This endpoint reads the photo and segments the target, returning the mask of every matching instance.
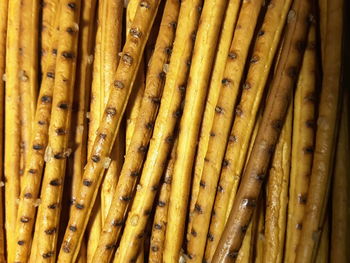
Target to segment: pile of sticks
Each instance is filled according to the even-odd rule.
[[[350,262],[350,227],[349,90],[346,86],[346,56],[344,26],[346,3],[341,0],[146,0],[0,0],[0,7],[0,164],[0,262],[22,263],[27,262],[112,262],[117,263],[140,262],[286,262],[291,263]]]

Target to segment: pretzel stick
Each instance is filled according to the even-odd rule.
[[[308,43],[304,56],[302,65],[295,94],[294,105],[293,135],[292,152],[292,159],[290,179],[289,201],[288,210],[288,219],[286,244],[284,261],[294,263],[295,259],[295,251],[300,238],[301,231],[301,223],[303,219],[305,208],[305,204],[309,183],[309,175],[311,171],[313,155],[314,141],[315,103],[312,102],[315,98],[316,78],[316,70],[315,31],[316,27],[312,25],[309,32]]]
[[[108,261],[113,251],[112,244],[115,244],[119,238],[121,227],[125,219],[127,209],[132,198],[133,191],[145,157],[144,153],[150,141],[158,109],[159,101],[162,93],[165,73],[163,69],[164,64],[168,61],[169,54],[175,34],[174,25],[177,21],[179,6],[178,2],[172,0],[167,2],[157,41],[155,46],[155,50],[150,62],[146,80],[146,87],[141,105],[140,114],[136,123],[136,128],[127,153],[120,177],[109,213],[104,225],[98,248],[94,256],[95,260],[102,262]]]
[[[337,115],[339,107],[339,96],[341,96],[341,82],[342,40],[343,18],[343,0],[328,1],[326,31],[324,52],[322,88],[319,107],[319,116],[317,122],[317,127],[315,147],[313,163],[309,189],[305,211],[305,215],[302,224],[302,229],[296,255],[296,261],[301,263],[306,262],[311,262],[314,258],[319,239],[319,235],[325,213],[326,199],[333,167],[333,161],[335,149],[335,145],[337,124]]]
[[[0,79],[0,139],[0,181],[3,182],[3,158],[4,154],[3,149],[5,143],[4,140],[4,119],[5,117],[3,104],[4,106],[5,86],[5,82],[3,77],[5,73],[6,61],[6,40],[7,26],[8,4],[8,0],[0,1],[0,17],[3,19],[0,19]],[[5,210],[3,198],[3,193],[4,189],[2,186],[0,189],[0,262],[5,262],[6,245],[5,242],[5,231],[4,224],[5,214]]]
[[[37,57],[38,51],[38,39],[39,5],[39,0],[31,0],[29,1],[25,1],[21,4],[20,17],[21,21],[20,26],[20,51],[19,80],[21,107],[20,106],[21,124],[21,170],[23,173],[24,165],[29,154],[30,142],[32,135],[32,130],[35,116],[36,104],[38,89],[38,61]],[[20,176],[21,186],[24,178]]]
[[[233,39],[231,43],[230,52],[228,56],[225,69],[221,83],[222,87],[220,93],[215,109],[215,114],[208,144],[208,149],[206,154],[200,183],[200,187],[193,213],[191,235],[187,248],[189,255],[191,261],[197,262],[202,261],[210,222],[210,218],[214,201],[222,163],[224,167],[228,165],[223,161],[230,128],[233,120],[235,103],[239,90],[239,84],[243,74],[244,67],[255,28],[257,22],[257,18],[262,6],[262,1],[258,0],[255,1],[243,2],[237,23],[237,28],[234,33]]]
[[[189,240],[192,227],[192,223],[191,219],[200,186],[200,182],[203,168],[205,155],[207,151],[210,136],[210,132],[215,114],[215,108],[220,93],[221,81],[222,81],[228,55],[240,6],[242,1],[229,1],[227,6],[219,40],[218,46],[211,79],[201,127],[200,137],[197,150],[196,159],[194,166],[194,174],[193,178],[190,202],[190,209],[189,207],[190,215],[187,231],[187,239]]]
[[[278,141],[272,162],[272,167],[270,168],[267,186],[267,198],[265,222],[265,237],[264,262],[273,262],[280,263],[283,259],[283,251],[285,239],[287,216],[288,193],[291,152],[291,148],[292,144],[291,140],[292,132],[292,105],[290,105],[285,122]]]
[[[157,205],[153,222],[152,234],[150,242],[149,261],[150,263],[162,262],[163,258],[165,237],[168,219],[168,210],[170,198],[171,186],[172,176],[176,157],[176,153],[177,139],[173,146],[170,159],[168,162],[166,170],[164,176],[163,182],[161,186]]]
[[[15,231],[18,205],[17,201],[20,191],[20,141],[21,136],[20,117],[20,105],[19,74],[19,66],[20,56],[19,52],[20,42],[20,17],[21,1],[17,0],[13,0],[8,2],[8,16],[7,33],[6,56],[6,71],[5,80],[6,78],[5,93],[7,98],[5,101],[5,132],[4,159],[5,200],[5,220],[7,251],[7,258],[8,262],[13,262],[15,257],[16,238],[13,234]]]
[[[128,35],[113,83],[114,87],[111,91],[109,97],[98,131],[93,147],[84,172],[83,178],[78,197],[70,218],[59,256],[58,262],[70,262],[75,260],[77,256],[82,238],[101,182],[103,170],[108,163],[112,146],[118,131],[122,115],[123,115],[131,89],[139,64],[141,56],[155,17],[158,7],[159,1],[141,1],[134,20],[132,28]],[[71,230],[72,225],[73,226],[76,231]]]
[[[332,206],[333,204],[332,213],[331,246],[330,252],[331,256],[331,262],[338,262],[345,263],[350,257],[349,247],[350,243],[350,229],[348,225],[350,217],[350,205],[349,207],[350,196],[348,191],[350,183],[350,164],[348,160],[348,153],[350,152],[349,127],[349,91],[344,91],[343,105],[341,118],[339,135],[338,139],[336,157],[334,174],[333,185]]]
[[[243,238],[259,196],[261,186],[263,181],[286,115],[292,93],[301,63],[303,54],[303,49],[299,48],[306,42],[308,30],[308,25],[307,23],[311,9],[311,2],[296,0],[293,5],[289,15],[285,38],[283,45],[283,49],[275,76],[273,80],[270,94],[268,98],[266,107],[264,111],[262,120],[247,167],[245,171],[226,226],[216,251],[214,255],[213,262],[233,262],[237,256]]]
[[[134,258],[139,245],[139,235],[144,232],[159,183],[164,167],[165,162],[174,138],[174,130],[178,119],[181,115],[181,100],[187,77],[188,67],[190,60],[193,44],[190,40],[194,38],[194,33],[197,27],[199,16],[198,8],[200,8],[201,0],[187,1],[182,3],[180,10],[178,26],[175,40],[163,94],[163,97],[157,118],[148,154],[142,173],[140,181],[141,188],[136,193],[133,205],[129,214],[124,232],[117,255],[115,262],[126,262]]]

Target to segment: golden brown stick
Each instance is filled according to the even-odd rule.
[[[136,193],[133,205],[129,214],[124,232],[117,255],[117,262],[125,262],[133,259],[139,246],[139,242],[138,235],[145,230],[147,222],[156,193],[159,182],[164,169],[164,164],[170,151],[174,136],[174,129],[178,119],[181,115],[181,104],[182,96],[187,78],[188,68],[191,56],[193,45],[193,40],[199,17],[199,11],[202,1],[200,0],[182,2],[180,10],[179,19],[175,40],[163,94],[163,98],[156,122],[155,127],[149,149],[147,158],[141,175],[140,184],[143,186]]]
[[[0,1],[0,17],[2,18],[0,21],[0,181],[3,182],[3,156],[4,134],[4,121],[5,117],[4,114],[4,110],[5,82],[3,77],[5,73],[6,59],[6,40],[7,26],[8,4],[8,0]],[[3,196],[4,187],[1,187],[0,190],[0,262],[5,262],[6,247],[5,240],[5,227],[4,229],[5,210]]]
[[[307,39],[308,27],[308,22],[311,9],[311,1],[304,1],[296,0],[293,4],[292,8],[290,12],[283,45],[283,49],[276,73],[272,83],[271,93],[268,98],[266,107],[264,111],[262,120],[247,167],[245,171],[226,226],[214,256],[213,262],[233,262],[237,256],[245,231],[257,202],[262,184],[272,155],[280,133],[287,111],[292,93],[301,63],[303,54],[303,46]]]
[[[31,137],[32,137],[32,131],[34,120],[38,89],[38,60],[37,55],[39,54],[38,45],[39,6],[39,0],[32,0],[28,1],[24,1],[21,5],[20,16],[21,21],[20,26],[20,61],[19,69],[20,91],[20,95],[21,105],[20,109],[21,121],[21,141],[22,161],[21,170],[23,173],[24,165],[28,157]],[[24,177],[20,177],[21,185]]]
[[[58,33],[57,59],[55,79],[52,104],[53,104],[51,119],[49,129],[49,138],[48,145],[45,152],[45,158],[46,164],[43,178],[41,194],[41,205],[40,205],[37,219],[40,224],[38,235],[38,244],[36,262],[54,262],[56,257],[57,238],[59,229],[60,215],[62,204],[62,194],[65,176],[66,160],[71,151],[68,144],[69,139],[72,109],[75,78],[78,41],[79,31],[80,7],[81,1],[64,0],[60,2],[61,9],[59,21],[60,29]]]
[[[291,161],[291,151],[292,143],[291,139],[292,133],[292,124],[293,114],[292,105],[290,105],[285,122],[280,135],[278,143],[277,143],[269,174],[267,185],[267,197],[265,221],[265,237],[264,260],[266,263],[271,262],[280,263],[283,259],[283,253],[287,220],[288,189],[289,183],[289,177]]]
[[[5,223],[6,231],[7,253],[7,259],[9,262],[13,262],[15,257],[16,238],[13,234],[15,231],[18,205],[17,204],[17,200],[19,196],[20,188],[20,139],[21,135],[20,124],[20,108],[19,73],[19,63],[20,59],[19,50],[20,44],[19,40],[20,36],[20,17],[21,1],[13,0],[15,1],[9,1],[8,6],[7,42],[6,49],[6,73],[5,77],[6,81],[5,91],[6,95],[5,106],[5,134],[4,161],[5,198]]]
[[[300,238],[301,228],[301,224],[304,216],[305,204],[309,183],[309,176],[311,171],[313,155],[314,141],[315,105],[314,101],[316,96],[315,92],[316,84],[316,52],[315,47],[316,29],[314,24],[310,28],[307,48],[304,55],[303,62],[296,89],[294,103],[292,158],[289,193],[288,216],[287,234],[285,251],[284,262],[295,263],[295,251]]]
[[[191,219],[200,186],[200,180],[201,178],[205,155],[207,151],[208,144],[210,136],[210,132],[215,114],[215,108],[220,92],[221,83],[223,76],[230,47],[236,22],[238,15],[241,1],[229,1],[227,6],[220,36],[210,84],[203,118],[202,122],[200,135],[194,168],[194,172],[189,210],[190,212],[190,221],[187,230],[187,239],[189,240],[191,228]]]
[[[319,14],[319,23],[320,23],[319,27],[321,43],[321,49],[322,61],[324,61],[325,57],[325,51],[326,35],[328,19],[329,19],[327,15],[328,9],[328,0],[318,0]]]
[[[341,93],[341,72],[342,50],[343,10],[343,0],[337,0],[335,1],[328,1],[326,31],[324,53],[322,87],[319,108],[319,116],[317,122],[317,127],[315,147],[313,163],[309,189],[305,211],[305,215],[302,224],[301,238],[297,248],[296,263],[311,262],[315,255],[315,251],[318,245],[319,237],[318,233],[322,227],[322,222],[324,217],[327,193],[329,188],[333,165],[333,160],[334,156],[337,124],[337,115],[339,107],[339,97]]]
[[[219,184],[221,191],[218,191],[214,204],[215,216],[213,216],[209,232],[212,238],[208,240],[211,253],[207,255],[211,259],[218,243],[226,222],[234,200],[246,158],[248,149],[250,136],[252,132],[260,103],[263,95],[266,83],[273,60],[277,51],[277,47],[280,42],[281,34],[290,5],[292,1],[287,0],[285,1],[272,1],[270,4],[274,7],[267,9],[262,26],[258,33],[254,47],[248,74],[243,85],[243,90],[239,105],[237,107],[237,111],[231,132],[224,159],[228,165],[222,168]]]
[[[250,223],[243,241],[242,246],[238,254],[236,261],[238,263],[249,263],[251,260],[251,253],[252,247],[251,249],[252,243],[251,245],[252,237],[252,223]]]
[[[338,140],[334,174],[332,202],[333,206],[332,211],[331,247],[330,253],[331,255],[331,262],[334,263],[338,262],[343,263],[347,262],[350,258],[350,253],[349,249],[350,243],[350,228],[348,223],[350,219],[350,196],[348,191],[350,184],[350,164],[348,160],[348,155],[350,151],[349,128],[349,91],[344,91],[343,105],[341,119],[339,135]]]
[[[161,185],[159,197],[155,213],[153,224],[151,240],[150,241],[149,262],[155,263],[158,262],[158,263],[163,262],[164,245],[166,229],[168,220],[168,211],[172,177],[174,167],[174,163],[176,158],[176,153],[177,139],[173,146],[170,159],[168,162],[163,181],[162,185]]]
[[[165,74],[163,71],[163,65],[168,61],[169,51],[171,48],[175,33],[174,26],[176,24],[179,8],[179,3],[172,0],[167,2],[156,45],[155,50],[150,62],[146,82],[146,87],[141,106],[141,113],[138,118],[135,131],[127,154],[113,199],[112,205],[105,221],[104,226],[98,248],[95,254],[94,258],[102,262],[107,262],[113,251],[113,247],[109,249],[105,249],[118,240],[121,228],[125,219],[127,209],[133,193],[133,191],[145,157],[144,152],[147,148],[151,137],[154,124],[157,115],[158,107],[163,87],[163,81]]]
[[[256,212],[253,217],[252,222],[254,226],[255,235],[254,236],[254,252],[255,258],[254,262],[257,263],[262,263],[264,258],[265,237],[264,233],[265,219],[265,201],[264,196],[262,196],[263,198],[259,200],[258,206]]]
[[[234,33],[233,39],[231,43],[230,52],[226,61],[226,65],[222,80],[220,94],[215,109],[215,114],[210,132],[210,136],[204,164],[197,198],[192,217],[192,223],[191,236],[187,248],[190,259],[194,262],[201,262],[204,254],[211,214],[214,201],[222,163],[224,163],[223,166],[228,166],[223,159],[230,129],[234,114],[234,109],[235,103],[239,90],[239,86],[249,49],[250,43],[252,39],[258,16],[262,6],[262,0],[243,2],[237,22],[237,28]]]
[[[41,55],[40,60],[40,73],[43,74],[46,68],[49,61],[49,55],[51,46],[51,41],[52,37],[54,34],[54,23],[56,14],[56,10],[59,2],[59,0],[47,0],[43,6],[42,9],[41,33],[40,38],[41,51],[40,54]]]
[[[188,198],[190,191],[191,175],[196,148],[197,139],[204,109],[205,99],[207,94],[208,82],[214,59],[218,37],[227,3],[227,0],[206,1],[204,3],[193,52],[194,55],[191,62],[191,67],[186,90],[186,94],[183,115],[180,124],[179,140],[176,152],[177,156],[174,166],[174,171],[172,181],[172,186],[170,198],[169,211],[163,260],[166,262],[178,262],[183,239],[185,222],[187,212]],[[197,241],[197,248],[204,250],[198,253],[188,250],[191,256],[198,257],[194,260],[200,260],[204,251],[205,241],[205,237],[203,245]],[[232,91],[232,102],[234,100],[236,89],[232,86],[227,89]],[[223,105],[218,105],[215,110],[218,114],[218,109],[225,110]],[[213,157],[209,162],[214,166],[215,161]],[[220,146],[216,154],[220,156]],[[229,81],[230,76],[223,79]],[[208,149],[212,146],[209,141]],[[223,138],[225,132],[222,130]],[[206,154],[206,158],[211,159]],[[216,123],[216,117],[213,122]],[[205,232],[205,223],[203,227]],[[207,169],[206,165],[203,170]],[[227,73],[227,66],[225,73]],[[210,189],[210,182],[208,186]],[[197,208],[197,202],[195,208]]]
[[[315,261],[315,263],[326,263],[330,262],[329,258],[330,252],[330,225],[329,218],[331,217],[327,213],[325,222],[323,223],[322,232],[320,239],[320,243],[318,247],[316,256]]]
[[[102,173],[106,166],[112,146],[118,131],[122,116],[124,112],[131,89],[131,85],[134,81],[142,53],[154,20],[159,4],[158,0],[152,1],[141,1],[136,14],[135,19],[128,35],[120,60],[106,107],[98,131],[84,174],[78,197],[70,218],[59,256],[58,262],[72,262],[77,256],[84,231],[102,179]],[[70,230],[71,226],[76,227],[75,231]]]

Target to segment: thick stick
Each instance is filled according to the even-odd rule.
[[[201,262],[203,258],[212,209],[214,201],[222,163],[224,167],[228,165],[223,160],[224,155],[229,133],[234,115],[234,108],[236,99],[239,91],[239,87],[250,45],[257,21],[258,16],[262,6],[262,0],[243,2],[232,41],[229,54],[226,61],[226,66],[221,83],[222,87],[220,93],[215,109],[215,114],[212,127],[211,128],[207,151],[203,168],[197,200],[193,211],[191,235],[187,248],[190,259],[194,262]]]
[[[189,241],[191,229],[191,218],[197,198],[200,186],[200,182],[203,168],[205,155],[207,151],[209,139],[215,113],[215,107],[219,97],[221,85],[228,55],[239,11],[241,1],[229,1],[227,6],[219,40],[218,46],[211,79],[201,127],[200,137],[197,149],[196,158],[194,169],[189,212],[190,210],[190,221],[187,230],[187,238]]]
[[[350,258],[350,253],[349,249],[350,243],[350,228],[348,223],[350,218],[350,196],[348,191],[350,184],[350,164],[348,160],[348,155],[350,151],[349,128],[349,91],[344,92],[342,115],[338,140],[334,174],[332,202],[333,206],[332,211],[331,247],[331,262],[336,263],[336,262],[343,263],[347,262]]]
[[[172,178],[176,156],[176,149],[178,140],[175,141],[171,154],[170,160],[168,162],[163,181],[162,185],[161,185],[159,197],[156,209],[154,218],[151,238],[150,243],[149,262],[156,263],[161,263],[163,260],[165,237],[168,219],[168,212],[169,202],[171,190],[171,186]]]
[[[151,209],[164,168],[164,164],[171,148],[172,143],[174,139],[174,131],[177,121],[181,115],[181,103],[183,91],[185,87],[194,39],[194,35],[199,18],[199,11],[202,1],[200,0],[182,2],[179,16],[179,20],[173,49],[160,108],[157,118],[148,154],[142,173],[140,183],[142,187],[136,193],[133,205],[127,221],[126,226],[117,255],[117,262],[125,262],[134,258],[139,246],[139,235],[144,232]]]
[[[21,4],[20,17],[21,21],[20,28],[20,59],[19,72],[21,109],[20,113],[21,117],[21,171],[23,172],[25,163],[29,155],[30,142],[32,135],[32,131],[35,115],[35,111],[38,92],[38,57],[39,52],[38,47],[38,37],[39,15],[39,0],[31,0],[29,1],[25,1]],[[21,184],[22,186],[23,177],[21,177]]]
[[[4,118],[5,120],[4,112],[4,108],[5,82],[3,78],[5,73],[6,59],[6,42],[7,26],[8,4],[8,0],[0,1],[0,17],[2,18],[0,21],[0,180],[3,181],[3,156],[4,134]],[[4,224],[5,214],[5,210],[3,198],[3,193],[4,189],[2,186],[0,189],[0,262],[5,262],[6,247],[5,240],[5,231]]]
[[[290,167],[291,163],[292,131],[293,108],[290,104],[286,119],[276,148],[272,162],[272,167],[270,168],[267,186],[267,197],[265,221],[265,237],[264,260],[266,263],[270,262],[281,263],[283,259],[283,253],[287,220],[288,191]]]
[[[286,246],[284,260],[290,263],[294,263],[295,259],[295,252],[300,238],[301,230],[301,226],[305,210],[305,205],[309,183],[309,176],[311,172],[314,146],[315,110],[315,105],[314,101],[316,96],[315,92],[316,86],[316,52],[315,47],[316,29],[314,24],[310,29],[307,48],[304,55],[303,62],[299,77],[294,99],[293,128],[292,158],[289,193],[288,218]]]
[[[302,223],[301,239],[297,248],[296,260],[298,263],[309,262],[314,258],[320,235],[319,235],[325,212],[326,199],[329,187],[333,166],[337,125],[337,117],[339,106],[339,97],[341,93],[341,82],[342,42],[343,18],[343,0],[328,1],[326,31],[324,52],[322,88],[319,107],[319,116],[317,122],[317,127],[315,149],[309,189],[304,219]]]
[[[307,37],[309,21],[309,17],[311,9],[311,1],[306,1],[296,0],[293,4],[288,21],[283,49],[276,73],[272,83],[271,93],[268,98],[266,107],[264,111],[262,121],[247,167],[245,171],[226,226],[214,256],[213,262],[233,262],[237,256],[244,235],[254,209],[257,203],[262,183],[267,172],[267,169],[281,130],[287,111],[303,56],[303,50]]]
[[[77,256],[82,238],[102,179],[102,173],[106,166],[112,146],[118,131],[122,116],[124,112],[131,89],[139,64],[142,53],[158,9],[159,1],[155,0],[153,1],[141,1],[134,20],[132,28],[129,32],[121,57],[114,80],[113,85],[98,131],[93,147],[84,172],[82,183],[74,208],[72,211],[59,256],[58,262],[73,262]],[[74,231],[71,230],[71,226],[75,226]]]
[[[13,234],[15,231],[18,205],[17,200],[19,196],[20,188],[20,140],[21,136],[20,123],[20,107],[19,72],[19,65],[20,57],[19,53],[20,41],[20,18],[19,14],[21,9],[21,1],[13,0],[15,1],[9,1],[8,6],[7,42],[6,47],[6,82],[5,91],[7,99],[5,101],[5,133],[4,168],[5,192],[5,219],[7,250],[7,258],[9,262],[13,262],[15,257],[16,238]]]

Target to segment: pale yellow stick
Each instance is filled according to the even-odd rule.
[[[29,1],[24,1],[21,5],[20,20],[21,18],[20,31],[20,62],[19,69],[21,112],[21,145],[22,157],[21,173],[23,173],[25,163],[28,158],[33,125],[35,116],[35,112],[38,90],[38,57],[39,52],[38,47],[38,37],[39,15],[39,0],[31,0]],[[21,185],[23,185],[23,177],[20,177]]]
[[[267,185],[267,194],[265,222],[265,237],[264,258],[263,262],[267,263],[272,262],[277,263],[281,263],[283,259],[283,253],[287,220],[288,189],[291,158],[291,150],[292,144],[291,140],[292,132],[292,112],[292,103],[289,108],[285,123],[277,144],[269,173]]]
[[[73,90],[75,79],[77,52],[79,29],[80,8],[81,0],[62,0],[60,3],[61,12],[59,21],[60,29],[58,35],[57,60],[55,82],[52,105],[53,103],[52,114],[49,129],[49,140],[45,155],[46,166],[43,178],[41,196],[41,202],[37,219],[40,224],[38,235],[38,244],[36,262],[54,262],[57,255],[56,251],[61,209],[62,205],[62,194],[65,176],[66,160],[72,150],[68,148],[73,98]]]
[[[199,18],[198,6],[200,8],[201,0],[184,1],[181,5],[176,35],[171,58],[164,88],[161,104],[149,148],[147,158],[145,162],[140,181],[141,188],[136,193],[132,207],[127,220],[124,232],[116,258],[113,262],[126,262],[133,259],[139,247],[139,234],[145,230],[150,212],[153,204],[159,182],[164,169],[164,164],[171,148],[170,147],[174,137],[174,129],[178,119],[181,115],[181,104],[183,91],[185,87],[190,59],[193,46],[193,39]],[[170,4],[174,1],[170,0]]]
[[[221,84],[231,43],[241,1],[229,1],[226,11],[222,27],[212,74],[203,118],[202,122],[200,135],[194,167],[194,171],[190,201],[190,206],[189,210],[190,214],[189,222],[187,230],[187,239],[189,240],[191,228],[191,219],[200,186],[200,180],[201,178],[205,155],[207,151],[208,144],[210,136],[210,132],[215,114],[215,108],[219,96]]]
[[[94,256],[95,260],[102,262],[107,262],[113,252],[114,244],[118,241],[126,216],[126,212],[132,199],[134,189],[145,159],[145,151],[150,141],[154,125],[157,115],[159,103],[163,89],[165,72],[163,70],[164,64],[169,60],[169,52],[163,52],[169,49],[172,45],[175,33],[175,27],[179,10],[179,3],[176,1],[167,1],[164,11],[154,52],[149,64],[146,81],[146,89],[142,100],[140,113],[136,123],[136,127],[129,149],[126,154],[124,163],[110,210],[105,221],[98,248]],[[179,107],[180,101],[179,103],[172,106]],[[157,155],[161,152],[157,150]]]
[[[231,44],[230,51],[226,61],[226,65],[221,85],[220,94],[215,109],[215,114],[210,132],[210,137],[206,154],[200,183],[200,187],[193,213],[191,235],[187,248],[190,257],[193,262],[202,262],[204,254],[204,249],[207,239],[211,216],[214,202],[217,189],[222,192],[228,190],[224,188],[220,189],[217,185],[220,175],[221,167],[231,166],[224,157],[226,145],[230,139],[229,134],[234,116],[234,109],[236,100],[239,93],[239,88],[247,58],[250,44],[251,43],[257,22],[257,18],[260,12],[262,5],[262,0],[254,1],[243,1],[237,24]],[[215,239],[219,238],[214,236]]]
[[[98,131],[92,150],[85,169],[84,174],[77,201],[71,214],[59,256],[58,262],[71,262],[76,259],[84,232],[102,180],[102,176],[104,169],[108,168],[109,156],[118,131],[120,126],[121,121],[131,90],[131,86],[134,81],[144,48],[153,24],[154,19],[158,9],[159,4],[159,0],[149,1],[141,1],[136,13],[132,28],[129,33],[126,40],[118,67],[113,82],[113,87],[110,92],[108,100]],[[72,231],[69,226],[76,226],[76,231]]]
[[[331,263],[345,263],[349,261],[350,257],[350,229],[349,225],[350,215],[350,196],[349,192],[350,180],[350,164],[348,156],[350,151],[349,126],[349,91],[344,91],[342,114],[338,140],[333,183],[332,206],[332,214],[331,245],[330,253],[331,255]]]
[[[20,41],[19,43],[20,33],[20,18],[19,14],[21,9],[21,0],[13,0],[8,2],[7,44],[6,45],[6,83],[5,90],[6,94],[5,107],[5,136],[4,159],[5,200],[5,223],[6,231],[7,253],[7,260],[13,263],[15,256],[16,238],[14,234],[15,232],[18,206],[17,201],[20,191],[20,140],[21,136],[20,123],[20,107],[19,74],[19,64],[20,58],[19,53]]]
[[[311,172],[313,155],[315,123],[316,75],[316,67],[315,32],[316,28],[313,24],[310,29],[307,48],[305,52],[302,66],[296,89],[294,102],[292,158],[289,193],[288,216],[287,234],[284,261],[290,263],[295,263],[295,251],[300,238],[301,230],[301,224],[303,219],[305,208],[305,204],[308,190],[309,178]]]
[[[152,232],[150,243],[149,259],[148,257],[149,263],[161,263],[163,259],[164,247],[165,235],[167,226],[168,218],[168,211],[171,188],[172,174],[173,174],[174,164],[176,157],[176,153],[177,139],[173,147],[170,159],[168,162],[160,192],[153,223]]]
[[[4,114],[4,109],[5,83],[3,77],[5,73],[6,57],[6,40],[7,26],[8,4],[8,0],[0,1],[0,17],[3,19],[0,19],[0,161],[0,183],[3,182],[3,145],[5,144],[4,139],[4,123],[3,121],[5,117]],[[4,188],[2,186],[0,189],[0,262],[5,262],[6,247],[5,240],[5,230],[4,225],[5,213],[5,209],[3,197]]]
[[[339,104],[341,93],[341,74],[343,26],[343,0],[328,0],[327,17],[324,53],[324,61],[322,61],[323,71],[322,88],[318,113],[317,127],[315,147],[313,163],[309,189],[304,219],[302,223],[302,230],[299,243],[297,249],[296,261],[299,263],[309,262],[314,259],[317,246],[319,241],[319,233],[322,228],[322,223],[325,213],[326,199],[333,167],[333,161],[334,157]]]

